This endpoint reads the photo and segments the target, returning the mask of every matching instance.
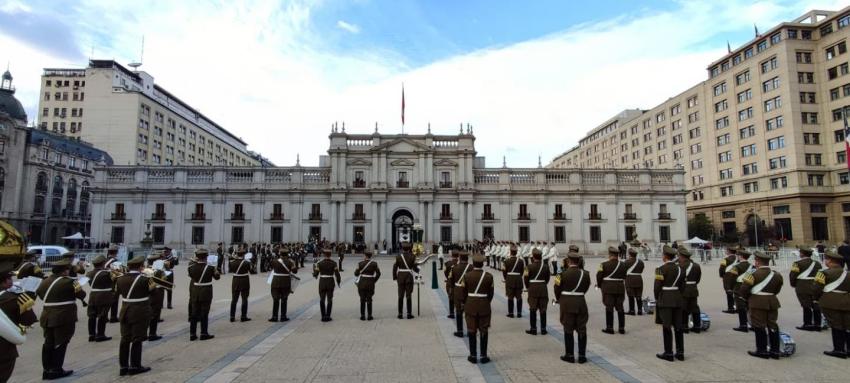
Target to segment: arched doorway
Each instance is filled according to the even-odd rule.
[[[408,210],[404,209],[400,209],[394,213],[392,217],[392,252],[397,254],[400,250],[400,242],[409,241],[412,237],[412,229],[414,221],[412,213]]]

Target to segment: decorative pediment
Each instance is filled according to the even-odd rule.
[[[415,166],[415,162],[412,161],[407,159],[399,159],[391,162],[390,163],[391,166],[400,167],[410,167]]]
[[[438,160],[433,163],[434,166],[450,167],[454,167],[458,166],[458,163],[454,161],[447,159],[443,158]]]
[[[371,149],[373,151],[389,151],[397,153],[411,153],[419,151],[429,151],[432,149],[424,144],[408,138],[398,138],[386,142]]]
[[[371,166],[372,164],[371,160],[369,160],[361,158],[356,158],[354,159],[349,159],[346,163],[348,164],[346,165],[357,166]]]

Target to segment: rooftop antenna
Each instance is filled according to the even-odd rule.
[[[142,36],[141,45],[141,49],[140,53],[139,60],[138,62],[133,62],[128,64],[134,71],[138,71],[138,67],[142,66],[143,61],[144,47],[144,35]]]

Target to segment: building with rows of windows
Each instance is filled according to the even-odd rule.
[[[648,110],[626,110],[594,129],[575,147],[554,159],[547,167],[554,169],[587,168],[637,168],[660,169],[681,167],[686,171],[687,205],[689,216],[704,214],[710,218],[721,235],[733,240],[738,232],[750,232],[746,239],[753,244],[756,226],[767,227],[772,238],[800,244],[820,240],[839,241],[850,237],[850,186],[843,119],[845,109],[850,103],[850,54],[846,53],[850,34],[850,11],[850,7],[837,11],[812,11],[794,20],[776,26],[710,64],[707,69],[708,79]]]
[[[97,169],[93,185],[92,236],[117,243],[138,244],[148,231],[155,243],[179,249],[221,243],[306,241],[311,238],[374,244],[386,242],[389,247],[409,237],[414,224],[422,228],[425,242],[464,242],[489,238],[498,240],[555,242],[564,249],[572,243],[590,251],[604,251],[609,246],[636,237],[651,244],[684,239],[686,215],[683,170],[636,169],[565,169],[485,167],[485,158],[476,156],[475,138],[469,129],[456,135],[425,135],[349,134],[335,130],[330,135],[327,155],[321,156],[319,167],[246,167],[242,168],[196,167],[111,166]]]
[[[0,218],[12,224],[32,243],[59,243],[62,237],[79,232],[88,233],[89,227],[91,194],[90,185],[94,177],[94,166],[112,165],[112,161],[109,155],[81,141],[40,129],[27,127],[27,116],[19,101],[15,97],[11,74],[7,71],[3,76],[0,85]]]
[[[44,69],[41,82],[38,123],[40,128],[71,137],[80,138],[109,153],[118,164],[131,165],[154,165],[177,166],[183,165],[224,166],[270,166],[269,161],[258,154],[247,150],[246,143],[157,84],[151,75],[143,71],[132,71],[112,60],[91,60],[86,69]]]

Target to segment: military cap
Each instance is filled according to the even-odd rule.
[[[278,255],[284,256],[290,254],[290,252],[289,248],[285,247],[282,247],[278,249]]]
[[[469,255],[469,252],[465,251],[461,251],[458,253],[460,258],[467,259],[468,259]]]
[[[748,251],[749,250],[743,249],[738,249],[736,253],[737,253],[737,255],[741,256],[746,259],[750,259],[748,258],[753,254]]]
[[[322,250],[323,255],[330,256],[332,254],[332,250],[328,248]]]
[[[582,259],[581,254],[580,256],[578,252],[574,252],[570,251],[569,253],[568,251],[567,258],[570,260],[576,261],[577,262],[581,260]]]
[[[29,249],[25,254],[25,258],[28,259],[29,259],[38,255],[39,255],[39,251],[35,249]]]
[[[61,257],[67,259],[72,259],[76,257],[76,256],[75,252],[71,251],[64,252],[66,253],[61,254]]]
[[[510,251],[513,252],[517,252],[518,250],[518,248],[512,243],[510,246]]]
[[[828,258],[834,259],[835,260],[842,261],[844,260],[843,257],[834,250],[832,249],[830,249],[826,251],[825,256]]]
[[[10,262],[3,262],[1,263],[0,264],[0,280],[5,280],[5,279],[10,277],[10,273],[15,269],[15,267],[14,263]]]
[[[736,253],[738,250],[737,246],[730,246],[726,248],[726,251],[731,254],[736,254]]]
[[[201,258],[206,258],[209,254],[208,250],[204,248],[200,248],[195,250],[195,257],[200,259]]]
[[[66,267],[71,265],[71,260],[67,258],[62,258],[54,262],[50,265],[54,267],[58,266],[62,267]]]
[[[759,250],[756,250],[754,253],[755,257],[764,260],[771,260],[772,258],[773,257],[764,252]]]
[[[113,254],[118,252],[118,248],[117,246],[113,244],[114,245],[110,245],[107,250],[107,253],[111,253]]]
[[[136,256],[126,262],[127,266],[134,266],[143,265],[145,261],[145,257],[143,256]]]
[[[473,256],[472,260],[474,264],[483,264],[485,261],[483,256],[479,254],[475,254],[477,255]]]
[[[365,250],[364,250],[363,254],[366,256],[371,257],[373,254],[372,250],[367,249]]]
[[[104,255],[97,255],[96,257],[91,260],[92,264],[97,265],[99,265],[105,263],[107,259],[106,258]]]
[[[459,255],[459,251],[457,250],[452,250],[450,253],[451,257],[458,257]]]
[[[687,248],[683,247],[679,247],[678,250],[678,255],[683,256],[687,258],[690,258],[692,254],[691,253]]]
[[[797,247],[799,251],[802,256],[810,257],[811,256],[813,252],[811,248],[797,245]]]
[[[608,250],[609,256],[612,255],[619,255],[619,250],[617,247],[609,246]]]
[[[535,247],[532,251],[532,256],[536,258],[538,258],[542,256],[542,252],[540,249],[536,248]]]
[[[628,254],[631,256],[636,256],[638,254],[637,250],[633,247],[628,249]]]
[[[676,256],[677,254],[677,250],[669,246],[665,245],[662,250],[664,255],[672,256]]]
[[[576,245],[570,245],[568,249],[568,252],[571,253],[579,253],[580,250],[578,246]]]

